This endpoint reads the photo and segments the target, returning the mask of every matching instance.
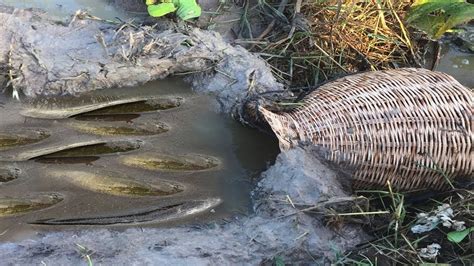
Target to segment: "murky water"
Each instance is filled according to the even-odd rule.
[[[446,44],[442,46],[441,54],[442,56],[436,70],[447,73],[451,75],[456,78],[459,82],[466,86],[470,88],[474,88],[474,53],[463,52],[458,49],[453,45]]]
[[[4,97],[0,99],[0,148],[0,170],[0,241],[23,238],[37,232],[81,228],[85,226],[153,226],[208,221],[250,212],[250,192],[253,180],[276,156],[279,147],[273,138],[241,125],[216,111],[215,102],[208,96],[194,94],[181,80],[170,79],[151,83],[140,87],[97,91],[78,97],[39,99],[32,103],[18,103]],[[134,103],[105,108],[103,103],[118,103],[135,99]],[[103,107],[94,111],[93,105]],[[82,115],[80,109],[88,112]]]

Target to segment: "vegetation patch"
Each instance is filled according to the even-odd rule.
[[[378,212],[378,215],[362,215],[359,221],[365,223],[366,230],[373,236],[373,240],[361,245],[357,248],[345,254],[338,254],[338,259],[333,263],[337,265],[355,264],[360,265],[426,265],[426,263],[442,263],[448,265],[468,265],[473,261],[472,246],[472,234],[474,223],[473,207],[474,199],[474,192],[469,189],[453,189],[449,191],[438,193],[431,191],[414,191],[403,193],[393,192],[390,187],[387,191],[359,191],[358,195],[366,197],[369,201],[369,210],[368,214]],[[339,216],[337,220],[340,221],[346,217]]]
[[[442,37],[444,33],[450,30],[455,26],[474,20],[474,4],[469,3],[464,0],[416,0],[411,10],[407,19],[407,22],[428,33],[433,38],[438,39]]]
[[[267,18],[268,24],[267,28],[257,37],[250,35],[251,49],[258,53],[272,65],[275,76],[292,88],[310,88],[330,79],[343,75],[360,71],[385,69],[410,66],[421,66],[423,49],[426,39],[423,34],[407,26],[405,18],[413,1],[407,0],[396,1],[386,0],[369,1],[335,0],[297,1],[291,4],[284,0],[278,3],[269,3],[261,0],[258,7],[259,14]]]

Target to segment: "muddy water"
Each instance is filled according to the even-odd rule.
[[[140,87],[97,91],[76,98],[70,97],[41,99],[31,103],[18,103],[4,97],[0,99],[0,143],[6,143],[4,149],[0,149],[0,241],[13,240],[31,236],[37,232],[104,226],[121,226],[117,229],[133,226],[158,226],[209,221],[250,212],[250,192],[253,180],[275,158],[278,151],[277,143],[272,138],[247,128],[216,112],[215,102],[208,96],[194,94],[181,80],[168,80],[151,83]],[[126,102],[134,98],[134,103],[110,107],[103,107],[109,103]],[[99,111],[90,106],[101,106]],[[81,109],[88,112],[81,115]]]
[[[464,52],[457,48],[453,45],[446,44],[442,46],[441,54],[441,58],[439,64],[436,69],[438,71],[444,72],[449,74],[456,78],[459,82],[466,86],[470,88],[474,88],[474,53]]]

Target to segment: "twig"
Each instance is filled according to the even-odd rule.
[[[294,241],[296,241],[308,235],[310,233],[306,231],[307,232],[305,232],[299,236],[294,239]]]
[[[312,44],[314,44],[316,48],[322,52],[325,56],[333,62],[340,68],[345,72],[347,73],[351,73],[345,68],[331,56],[322,48],[315,42]]]
[[[267,34],[271,32],[276,24],[276,21],[278,21],[274,18],[264,31],[256,38],[255,37],[255,41],[259,41],[263,39]],[[287,4],[288,4],[288,0],[281,0],[280,5],[279,3],[278,11],[281,13],[283,13]],[[255,47],[255,44],[251,46],[249,50],[250,50]]]
[[[13,71],[13,64],[12,60],[13,54],[13,37],[11,38],[8,56],[8,76],[9,80],[6,87],[8,87],[8,85],[11,85],[13,90],[12,94],[12,98],[18,101],[20,101],[18,90],[16,88],[14,84]]]
[[[294,204],[289,195],[286,195],[286,197],[291,205],[292,205],[292,207],[296,209],[295,205]]]
[[[106,56],[108,56],[109,52],[108,54],[108,48],[106,44],[104,36],[102,32],[100,32],[100,34],[95,35],[95,37],[98,42],[103,48]]]
[[[296,27],[297,15],[301,13],[301,10],[302,0],[297,0],[296,2],[293,16],[292,27],[289,33],[287,38],[289,39],[292,38],[293,35],[296,29]]]

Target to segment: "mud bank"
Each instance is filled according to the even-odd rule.
[[[55,95],[74,94],[97,89],[134,86],[175,74],[187,75],[195,90],[215,93],[224,113],[236,108],[249,94],[261,92],[282,90],[282,86],[274,79],[267,64],[241,47],[228,45],[218,33],[184,26],[179,27],[161,20],[157,25],[140,27],[126,23],[119,25],[88,19],[86,14],[80,14],[67,21],[56,21],[40,11],[22,10],[0,5],[0,70],[7,74],[2,83],[8,82],[15,89],[29,97],[40,95]]]
[[[26,265],[44,263],[48,264],[74,265],[86,263],[85,255],[89,255],[95,264],[173,264],[257,264],[279,257],[288,262],[328,262],[341,252],[368,238],[361,228],[355,225],[345,224],[336,230],[326,227],[322,215],[310,215],[297,209],[312,206],[325,204],[339,198],[347,198],[347,194],[337,179],[337,174],[328,168],[309,152],[299,148],[280,153],[275,164],[262,174],[261,179],[253,194],[255,213],[248,217],[235,217],[226,223],[168,228],[140,228],[121,231],[88,227],[82,230],[51,233],[17,243],[0,243],[0,262],[7,265],[21,264]],[[28,96],[73,94],[100,88],[110,88],[136,85],[171,75],[188,73],[188,77],[197,91],[214,94],[222,110],[227,113],[238,111],[244,102],[255,93],[281,90],[282,86],[276,82],[265,62],[242,48],[226,44],[217,33],[195,29],[161,29],[146,27],[136,28],[129,25],[112,25],[101,22],[76,18],[71,22],[59,22],[51,20],[46,14],[2,7],[0,11],[0,68],[12,72],[11,86]]]

